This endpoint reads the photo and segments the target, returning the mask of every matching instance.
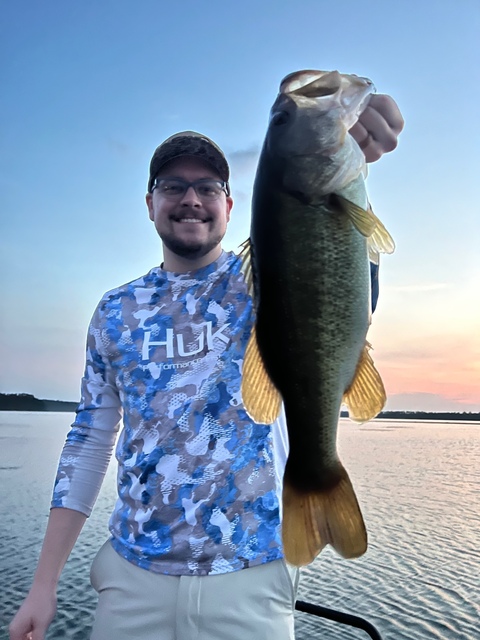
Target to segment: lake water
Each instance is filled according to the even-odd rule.
[[[339,431],[339,446],[342,459],[350,474],[365,517],[369,534],[369,550],[362,558],[347,562],[326,549],[310,567],[303,569],[298,598],[361,616],[374,624],[385,640],[479,640],[480,633],[480,423],[422,423],[390,421],[375,421],[359,427],[342,420]],[[60,450],[73,415],[64,413],[38,413],[0,412],[0,639],[6,639],[8,622],[28,591],[47,521],[51,489]],[[88,581],[89,565],[98,548],[108,535],[106,524],[115,499],[114,469],[111,465],[95,508],[65,569],[59,591],[59,612],[47,637],[87,640],[95,603],[95,594]],[[297,613],[297,640],[337,640],[368,639],[366,632]]]

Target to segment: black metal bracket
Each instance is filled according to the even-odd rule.
[[[359,616],[356,616],[318,605],[316,605],[302,601],[296,601],[295,609],[299,611],[351,626],[363,630],[370,635],[373,640],[382,640],[381,635],[373,625]]]

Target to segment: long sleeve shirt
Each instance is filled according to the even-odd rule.
[[[113,546],[123,557],[146,569],[169,574],[212,574],[238,570],[282,557],[278,492],[271,426],[253,423],[243,407],[240,390],[243,356],[253,323],[252,301],[240,270],[240,260],[233,254],[223,253],[217,262],[195,272],[176,275],[156,267],[143,277],[106,294],[96,309],[88,331],[86,369],[82,384],[82,400],[63,451],[57,475],[52,506],[63,506],[89,514],[101,484],[123,415],[123,427],[116,446],[118,498],[110,523]]]

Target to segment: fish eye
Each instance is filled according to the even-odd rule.
[[[281,110],[283,111],[278,111],[272,114],[270,121],[272,125],[283,125],[287,123],[290,117],[290,115],[287,111]]]

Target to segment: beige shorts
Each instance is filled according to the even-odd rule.
[[[91,640],[294,640],[294,607],[298,582],[298,570],[287,566],[282,559],[258,566],[225,574],[210,576],[172,576],[153,573],[138,567],[124,559],[106,542],[92,562],[91,581],[99,596]]]

